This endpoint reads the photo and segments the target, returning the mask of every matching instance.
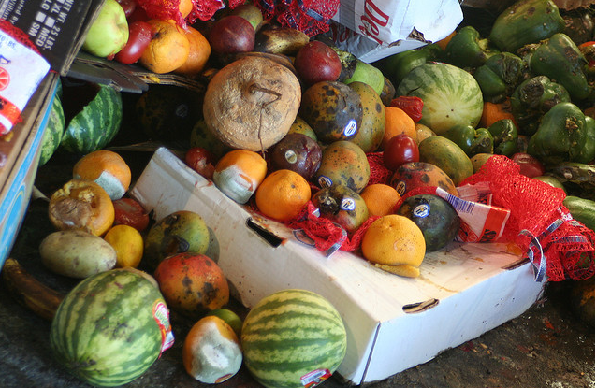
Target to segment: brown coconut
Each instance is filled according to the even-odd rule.
[[[212,78],[205,93],[203,109],[204,118],[209,130],[230,148],[264,151],[279,141],[286,135],[297,116],[301,97],[301,91],[298,79],[286,66],[265,57],[257,56],[247,56],[225,66]]]

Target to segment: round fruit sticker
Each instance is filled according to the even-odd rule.
[[[8,86],[10,82],[10,77],[8,72],[5,68],[1,67],[0,68],[0,91],[3,90],[5,90]]]
[[[349,197],[343,197],[341,203],[341,209],[350,211],[355,209],[356,207],[356,203],[354,199]]]
[[[429,211],[430,209],[428,204],[423,204],[416,206],[413,210],[413,215],[416,217],[421,218],[425,218],[429,216]]]
[[[285,160],[290,164],[296,164],[298,160],[298,157],[297,153],[293,150],[286,150],[284,154]]]
[[[406,189],[406,184],[404,181],[400,180],[396,186],[396,189],[399,194],[402,195],[405,193]]]
[[[333,183],[331,179],[325,176],[320,176],[318,179],[318,180],[320,187],[325,188],[330,187]]]

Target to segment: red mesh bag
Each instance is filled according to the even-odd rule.
[[[8,21],[4,19],[0,19],[0,30],[11,36],[24,46],[38,53],[40,53],[36,45],[31,41],[30,37],[19,28],[14,25]]]
[[[340,4],[340,0],[254,0],[253,3],[262,10],[265,19],[270,20],[275,19],[283,25],[296,29],[303,32],[310,37],[329,31],[329,21],[338,11]]]
[[[528,256],[532,263],[537,281],[546,278],[555,282],[566,279],[582,280],[594,276],[594,231],[582,224],[574,221],[568,210],[562,204],[565,194],[561,189],[555,188],[543,182],[519,174],[519,166],[509,158],[501,155],[496,155],[491,157],[479,171],[464,181],[460,185],[488,182],[495,206],[503,207],[512,211],[503,233],[502,240],[515,242]]]
[[[137,0],[138,6],[142,7],[151,19],[166,20],[173,20],[182,26],[186,23],[192,24],[198,19],[202,21],[209,21],[217,11],[226,7],[233,9],[245,3],[244,0],[229,0],[225,2],[222,0],[192,0],[193,4],[193,9],[187,17],[183,19],[179,9],[180,0]]]

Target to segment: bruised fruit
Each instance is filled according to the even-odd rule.
[[[190,376],[203,383],[210,384],[220,383],[234,376],[239,371],[242,364],[242,353],[238,336],[224,320],[216,316],[206,316],[195,323],[185,338],[182,351],[182,358],[185,369]]]
[[[309,124],[305,121],[299,117],[297,116],[290,128],[288,134],[295,133],[299,133],[310,137],[314,140],[316,141],[318,140],[315,133]]]
[[[178,311],[187,316],[197,318],[209,310],[223,307],[229,300],[229,288],[225,275],[220,267],[206,255],[194,252],[183,252],[168,257],[159,264],[153,274],[167,303],[168,307]]]
[[[371,168],[365,152],[357,145],[349,141],[341,141],[334,142],[324,149],[322,156],[322,162],[314,177],[314,178],[322,189],[337,184],[343,185],[356,192],[359,193],[366,187],[369,181],[371,173]]]
[[[217,72],[209,83],[204,97],[203,110],[204,118],[208,128],[225,144],[231,148],[255,151],[264,151],[282,139],[288,132],[297,115],[301,98],[301,91],[298,79],[289,68],[267,57],[248,55],[227,65]]]
[[[286,169],[296,172],[304,178],[310,180],[320,166],[322,157],[322,150],[318,143],[309,136],[297,133],[286,135],[280,142],[279,142],[271,148],[269,153],[271,166],[273,170]]]
[[[330,187],[322,189],[313,195],[312,200],[314,206],[319,209],[321,217],[337,223],[345,229],[349,233],[356,231],[360,225],[369,218],[369,211],[366,203],[360,195],[346,186],[337,184]]]
[[[360,125],[354,138],[349,140],[353,142],[366,152],[372,152],[377,150],[380,146],[383,140],[385,131],[385,112],[384,105],[378,93],[369,85],[360,81],[354,81],[349,84],[350,88],[359,94],[361,103],[363,110],[363,116]]]
[[[421,162],[405,163],[397,168],[390,181],[390,185],[396,189],[401,196],[414,189],[425,187],[439,187],[451,194],[458,195],[456,187],[450,177],[439,167],[429,163]]]
[[[143,263],[148,266],[150,270],[154,270],[166,257],[183,252],[206,253],[210,248],[211,233],[205,221],[195,212],[186,210],[182,210],[170,214],[157,223],[152,226],[145,240]]]
[[[363,115],[363,108],[361,103],[359,94],[353,90],[347,85],[338,81],[321,81],[314,84],[305,91],[302,95],[299,111],[299,116],[307,122],[312,128],[318,139],[325,144],[340,140],[346,140],[354,138],[361,123]]]
[[[267,172],[267,162],[256,152],[248,150],[231,150],[224,155],[218,162],[215,167],[212,178],[216,186],[221,191],[227,196],[239,204],[245,204],[255,192],[260,183],[265,179]]]
[[[427,251],[435,251],[443,249],[447,244],[455,239],[458,233],[460,223],[458,215],[455,209],[445,200],[437,195],[429,194],[421,194],[408,197],[404,200],[397,213],[410,219],[421,229],[425,239]]]

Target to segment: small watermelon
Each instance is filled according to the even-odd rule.
[[[250,311],[243,323],[241,331],[241,343],[245,365],[257,381],[268,388],[302,388],[306,386],[313,386],[329,377],[340,366],[346,351],[346,332],[340,314],[323,296],[309,291],[297,289],[289,289],[274,293],[261,299]]]
[[[65,131],[65,120],[63,107],[58,93],[56,93],[53,99],[48,124],[43,134],[40,145],[40,155],[38,163],[38,167],[46,164],[60,145]]]
[[[81,85],[71,86],[63,85],[63,96],[62,101],[67,124],[64,136],[61,143],[61,147],[70,152],[80,154],[86,154],[105,147],[119,131],[123,118],[123,102],[121,93],[109,86],[92,83],[86,83]]]
[[[420,123],[429,127],[438,135],[442,135],[451,128],[457,125],[471,125],[475,127],[480,121],[483,111],[483,94],[477,82],[471,74],[466,71],[451,64],[439,63],[427,63],[416,67],[408,73],[401,81],[397,89],[397,95],[419,96],[424,102]]]
[[[134,380],[146,371],[158,357],[168,342],[168,333],[170,328],[166,303],[154,280],[144,272],[132,269],[113,269],[90,277],[82,281],[69,292],[59,306],[52,321],[50,344],[56,360],[75,376],[93,385],[107,387],[118,386]]]

